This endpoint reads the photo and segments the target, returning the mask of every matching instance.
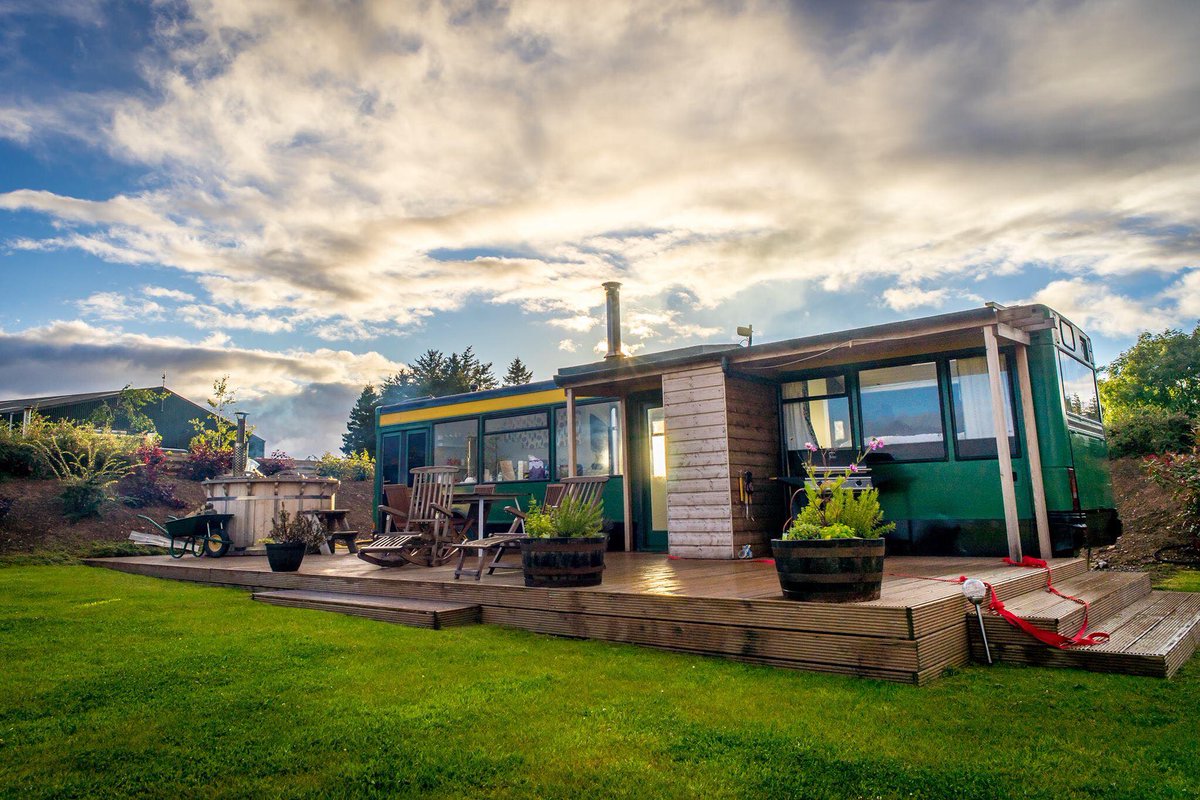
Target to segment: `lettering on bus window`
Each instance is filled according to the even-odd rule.
[[[866,370],[859,373],[860,400],[864,442],[873,437],[884,440],[886,447],[879,453],[896,461],[945,458],[945,442],[936,364],[932,362],[922,363]]]

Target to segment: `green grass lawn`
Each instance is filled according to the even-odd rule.
[[[85,567],[0,568],[0,797],[275,797],[279,796],[582,797],[1188,797],[1200,796],[1200,664],[1190,662],[1174,681],[1017,667],[971,667],[922,688],[759,667],[596,642],[559,639],[488,626],[426,631],[331,614],[253,604],[245,592],[169,582]]]

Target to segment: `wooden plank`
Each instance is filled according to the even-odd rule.
[[[1044,558],[1050,556],[1052,551],[1036,417],[1032,396],[1032,391],[1026,346],[1017,346],[1016,353],[1018,383],[1026,441],[1027,466],[1029,471],[1030,485],[1034,507],[1036,525],[1040,554]]]
[[[668,453],[674,444],[681,441],[712,440],[720,443],[723,450],[726,446],[727,426],[722,424],[703,427],[675,429],[668,427]]]
[[[676,487],[676,482],[702,480],[719,481],[721,485],[727,487],[730,476],[728,463],[723,460],[712,459],[712,463],[696,465],[680,465],[669,469],[668,486]]]
[[[674,436],[683,431],[713,427],[726,427],[726,416],[724,410],[708,413],[696,413],[678,417],[668,414],[666,418],[668,437]]]
[[[730,493],[730,478],[726,476],[715,478],[700,478],[676,479],[673,474],[667,478],[668,493],[691,493],[714,492],[720,493],[728,497]]]
[[[720,385],[693,389],[679,389],[671,392],[671,403],[687,403],[716,400],[724,401],[726,395],[725,388]]]
[[[704,438],[681,439],[677,437],[671,437],[668,443],[668,464],[672,457],[687,455],[696,455],[716,453],[726,454],[728,447],[725,437],[720,435]]]
[[[696,492],[680,492],[674,493],[673,502],[678,505],[718,505],[727,506],[731,505],[730,494],[727,490],[723,492],[716,491]]]
[[[1022,560],[1018,513],[1012,471],[1012,464],[1007,432],[1007,423],[1004,413],[1004,392],[1002,384],[999,354],[995,330],[992,326],[983,328],[990,389],[994,431],[998,453],[998,464],[1010,559],[1018,562]]]

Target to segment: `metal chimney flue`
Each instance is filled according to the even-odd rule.
[[[237,419],[237,425],[232,467],[232,471],[235,476],[243,476],[247,470],[247,447],[246,412],[235,412]]]
[[[608,352],[605,356],[606,360],[623,357],[621,340],[620,295],[621,282],[611,281],[603,284],[606,295],[607,323],[607,334]]]

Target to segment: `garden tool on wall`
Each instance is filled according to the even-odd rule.
[[[744,515],[746,519],[754,520],[753,509],[753,497],[754,491],[753,476],[751,471],[747,470],[742,472],[739,477],[739,501],[743,506]]]

